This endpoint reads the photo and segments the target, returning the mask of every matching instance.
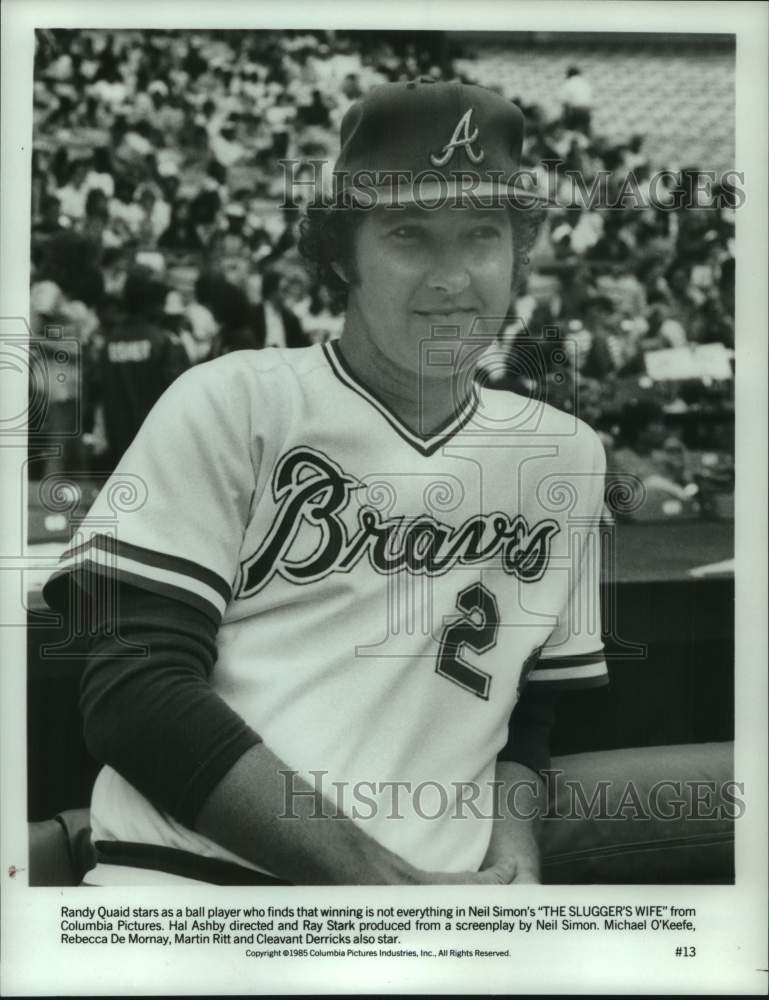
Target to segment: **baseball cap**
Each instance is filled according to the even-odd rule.
[[[417,80],[385,84],[371,89],[348,109],[341,124],[341,150],[334,169],[334,189],[338,199],[361,206],[418,204],[432,209],[448,201],[474,201],[488,205],[507,201],[515,207],[525,208],[548,203],[537,189],[533,172],[520,169],[525,119],[519,107],[485,87],[424,77]]]

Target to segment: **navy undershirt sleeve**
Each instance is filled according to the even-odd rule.
[[[121,582],[113,609],[107,613],[102,602],[85,598],[88,627],[92,637],[81,683],[81,705],[86,743],[94,758],[112,767],[157,806],[191,828],[209,794],[241,756],[261,739],[212,689],[208,680],[216,659],[216,628],[207,616],[187,604]],[[511,715],[507,742],[497,759],[518,762],[537,772],[550,766],[549,737],[555,715],[556,694],[527,685]],[[81,607],[84,595],[100,592],[86,573],[70,579],[69,588],[79,587]],[[61,588],[63,606],[68,588]]]
[[[121,582],[111,611],[103,610],[104,602],[86,596],[97,592],[87,574],[69,582],[71,587],[79,586],[85,599],[92,638],[81,683],[81,706],[86,744],[95,759],[110,765],[154,804],[191,828],[206,798],[245,751],[260,742],[260,737],[212,689],[208,679],[216,659],[216,627],[203,613],[185,603]]]
[[[519,762],[537,773],[550,767],[550,734],[555,718],[556,701],[558,696],[556,692],[529,683],[525,687],[511,715],[508,728],[508,742],[498,755],[498,760]]]

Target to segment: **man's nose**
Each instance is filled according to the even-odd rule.
[[[467,250],[447,244],[435,251],[428,276],[428,285],[432,290],[452,295],[456,295],[462,292],[469,286],[471,279],[470,269],[471,263],[467,256]]]

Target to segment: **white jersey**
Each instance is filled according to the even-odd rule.
[[[507,722],[524,684],[579,686],[605,683],[598,595],[598,525],[603,503],[604,451],[595,433],[573,417],[511,393],[476,388],[455,418],[427,438],[413,433],[351,374],[336,343],[296,350],[240,351],[194,368],[180,377],[160,399],[92,509],[55,575],[82,564],[200,608],[220,627],[212,687],[255,730],[274,753],[344,809],[367,833],[420,869],[449,871],[478,870],[489,844],[495,758],[507,739]],[[248,864],[155,808],[111,768],[104,768],[93,791],[93,838],[163,845]],[[457,802],[477,785],[476,808],[457,817]],[[122,484],[140,493],[116,515]]]

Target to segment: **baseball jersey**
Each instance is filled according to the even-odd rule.
[[[489,843],[496,755],[507,741],[509,716],[525,684],[592,687],[606,682],[599,614],[599,522],[603,504],[604,451],[595,433],[574,417],[532,400],[472,384],[452,419],[426,437],[412,431],[349,370],[338,342],[297,350],[241,351],[199,366],[182,375],[159,400],[64,555],[52,579],[82,566],[188,603],[206,613],[218,627],[218,658],[210,680],[215,691],[255,730],[274,753],[381,843],[423,870],[478,870]],[[98,777],[91,806],[94,839],[157,844],[255,867],[162,812],[109,766]],[[461,808],[472,796],[476,809]]]

